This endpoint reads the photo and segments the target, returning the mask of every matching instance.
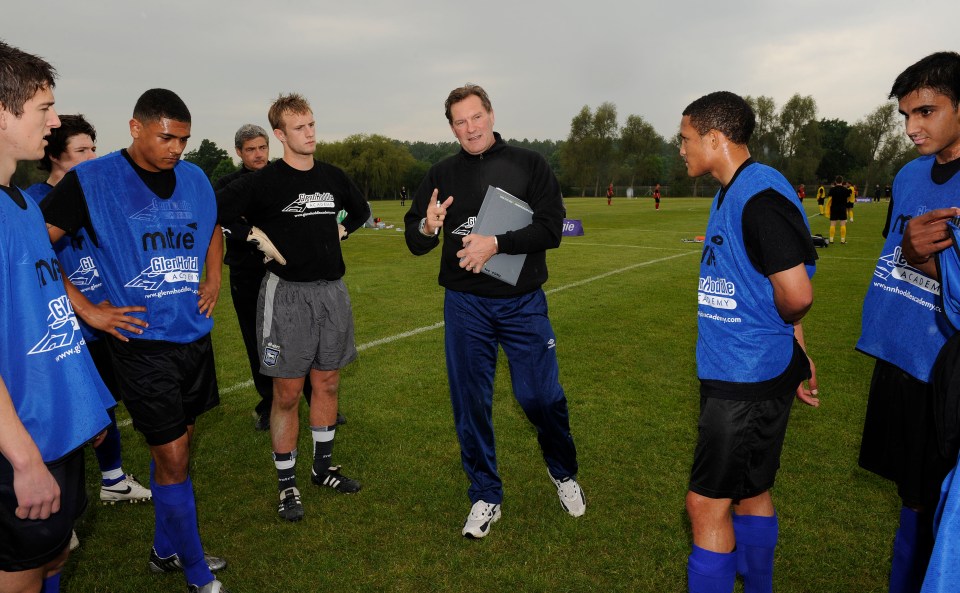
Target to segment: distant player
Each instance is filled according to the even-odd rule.
[[[655,201],[655,211],[658,211],[660,208],[661,190],[658,182],[653,189],[653,197]]]
[[[825,208],[826,190],[821,182],[817,190],[816,198],[820,216],[825,216]]]
[[[849,188],[845,187],[845,183],[842,176],[838,175],[828,194],[828,204],[830,225],[829,232],[829,239],[830,243],[835,243],[836,226],[839,221],[840,226],[841,244],[846,244],[847,201],[850,194]]]
[[[855,185],[847,183],[845,185],[849,191],[846,202],[847,220],[851,222],[854,220],[854,216],[853,212],[857,194],[857,190]]]
[[[607,194],[607,202],[609,207],[612,203],[612,200],[614,193],[613,183],[610,183],[607,189],[606,196]]]
[[[802,202],[805,197],[805,188],[803,183],[800,183],[797,189],[797,195],[802,204]]]

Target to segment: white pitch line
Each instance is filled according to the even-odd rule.
[[[597,243],[592,243],[586,242],[582,243],[578,242],[565,245],[563,246],[569,248],[571,245],[582,246],[611,247],[612,248],[636,249],[655,250],[661,251],[668,250],[675,250],[681,247],[674,247],[660,247],[644,246],[621,244]]]
[[[690,251],[634,264],[579,281],[545,291],[547,295],[577,287],[599,280],[639,268],[667,261],[692,254],[701,253],[698,251]],[[441,321],[431,325],[418,328],[356,346],[358,351],[362,351],[403,339],[422,333],[435,330],[444,327],[445,323]],[[253,380],[248,380],[223,389],[218,393],[225,395],[252,386]]]

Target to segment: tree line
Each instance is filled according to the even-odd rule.
[[[831,182],[836,175],[843,175],[870,196],[876,187],[890,184],[897,170],[917,154],[903,132],[902,120],[893,101],[882,104],[853,124],[839,119],[820,118],[814,97],[796,94],[778,108],[771,96],[745,97],[756,113],[757,125],[748,147],[755,159],[779,169],[795,185],[803,183],[809,187]],[[689,179],[679,152],[679,136],[664,138],[641,115],[628,115],[621,126],[615,103],[605,102],[593,109],[586,105],[572,118],[566,140],[507,139],[508,143],[542,153],[561,182],[564,195],[603,196],[609,183],[614,185],[616,195],[623,195],[628,188],[645,188],[660,182],[671,196],[713,195],[718,185],[710,178]],[[397,199],[402,185],[411,193],[418,187],[431,165],[459,151],[458,142],[399,141],[380,135],[356,134],[335,142],[317,142],[316,157],[346,170],[368,200]],[[197,148],[184,154],[184,159],[199,165],[213,182],[238,168],[227,151],[205,138]],[[12,181],[21,188],[46,179],[46,173],[37,170],[34,163],[21,162]]]

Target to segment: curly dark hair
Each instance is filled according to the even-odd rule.
[[[731,92],[725,91],[719,91],[705,95],[694,101],[684,109],[682,115],[690,117],[690,124],[701,136],[712,130],[716,130],[724,134],[731,142],[741,145],[747,144],[755,128],[756,120],[754,112],[750,105],[741,97]]]

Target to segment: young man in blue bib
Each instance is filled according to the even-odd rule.
[[[82,115],[61,115],[61,126],[51,132],[38,168],[51,172],[46,181],[27,188],[26,193],[40,205],[49,193],[74,166],[96,157],[96,130]],[[132,476],[125,473],[122,466],[121,438],[113,409],[110,409],[111,422],[104,440],[94,450],[101,472],[100,500],[104,503],[137,502],[151,499],[151,493]],[[64,237],[54,245],[62,270],[91,302],[100,302],[105,299],[102,281],[91,255],[93,247],[83,230],[74,238]],[[81,322],[81,331],[99,373],[115,398],[119,401],[119,394],[106,344],[100,334]]]
[[[0,42],[0,228],[0,366],[0,592],[41,591],[52,593],[59,591],[60,570],[67,559],[73,523],[87,505],[82,447],[105,429],[110,421],[106,409],[115,404],[91,362],[77,319],[64,291],[62,270],[50,245],[39,207],[10,182],[18,161],[41,159],[49,132],[61,123],[53,107],[54,69],[43,60]]]
[[[940,278],[936,265],[937,255],[953,245],[946,221],[958,214],[954,207],[960,205],[960,85],[960,53],[939,51],[910,66],[896,78],[889,96],[899,101],[899,110],[905,119],[905,131],[921,156],[901,168],[894,181],[884,235],[886,239],[863,305],[862,332],[856,348],[877,359],[869,393],[859,460],[860,466],[896,483],[902,503],[899,525],[894,539],[889,592],[896,593],[919,592],[933,546],[933,518],[944,478],[956,462],[956,457],[942,453],[936,431],[934,375],[936,360],[955,330],[941,313]]]
[[[212,186],[199,167],[179,159],[191,134],[191,114],[181,99],[168,89],[149,89],[138,99],[130,124],[131,147],[78,165],[49,193],[44,210],[51,239],[54,243],[68,233],[74,238],[82,228],[94,245],[93,258],[102,277],[107,301],[92,303],[68,281],[67,290],[76,311],[89,325],[114,336],[107,340],[122,398],[137,430],[143,434],[152,452],[151,481],[156,520],[154,544],[149,557],[149,569],[158,572],[183,570],[190,592],[215,593],[224,591],[211,572],[225,567],[223,559],[205,555],[200,541],[193,487],[189,474],[190,443],[197,417],[219,403],[210,333],[213,322],[211,316],[219,294],[223,241],[216,220],[216,206]]]
[[[772,592],[773,559],[778,536],[778,522],[771,495],[793,398],[818,407],[814,367],[806,352],[800,320],[811,307],[813,264],[817,257],[797,194],[791,184],[776,170],[753,161],[746,145],[755,126],[754,112],[742,98],[730,92],[714,92],[693,102],[682,112],[680,153],[692,178],[708,173],[723,185],[712,203],[701,261],[698,300],[697,368],[701,385],[699,431],[686,503],[693,530],[693,549],[688,560],[688,588],[693,593],[733,591],[736,574],[742,575],[745,593]],[[802,384],[810,378],[810,390]]]

